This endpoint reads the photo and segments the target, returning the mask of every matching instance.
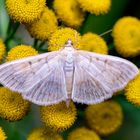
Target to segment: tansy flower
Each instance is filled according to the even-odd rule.
[[[82,10],[80,8],[76,0],[54,0],[54,4],[53,5],[54,9],[57,14],[58,18],[62,20],[66,25],[72,27],[77,27],[75,28],[79,27],[82,23],[84,19],[84,14]]]
[[[19,45],[13,48],[8,52],[7,61],[10,61],[22,58],[32,56],[39,54],[38,53],[35,49],[30,46],[24,45]]]
[[[32,130],[27,139],[28,140],[63,140],[61,136],[59,134],[49,131],[44,128],[36,128]]]
[[[0,140],[6,140],[7,137],[6,137],[5,133],[1,127],[0,128]]]
[[[108,135],[114,132],[119,128],[122,123],[123,117],[122,110],[120,106],[117,102],[113,101],[107,101],[99,104],[93,105],[88,106],[85,112],[86,116],[87,123],[89,127],[93,130],[95,130],[98,134],[103,135]]]
[[[83,127],[79,128],[78,128],[71,132],[68,137],[68,140],[100,140],[99,136],[95,133],[95,132]]]
[[[3,58],[5,53],[5,46],[1,38],[0,41],[0,62]]]
[[[96,15],[103,14],[107,13],[110,9],[111,5],[111,0],[77,0],[80,5],[81,8],[85,11],[87,11],[91,13]]]
[[[21,119],[26,116],[26,115],[29,111],[30,107],[30,103],[28,101],[24,100],[23,99],[21,95],[19,93],[13,92],[6,88],[2,87],[0,87],[0,117],[1,117],[9,121],[16,121]]]
[[[35,20],[40,17],[41,13],[43,10],[45,6],[45,1],[47,0],[6,0],[6,7],[9,14],[11,18],[15,20],[16,21],[24,23],[29,23]]]
[[[54,105],[46,106],[42,106],[40,110],[42,120],[47,127],[52,128],[52,130],[59,132],[57,131],[63,131],[70,127],[75,122],[76,118],[76,113],[77,115],[76,108],[73,102],[70,102],[70,103],[69,107],[67,107],[65,102],[61,102],[61,103]]]
[[[96,34],[92,33],[87,33],[83,35],[81,39],[81,44],[80,42],[81,46],[80,44],[80,49],[94,52],[104,54],[108,54],[108,48],[106,43],[103,38]]]
[[[77,31],[71,28],[61,28],[57,30],[51,35],[49,42],[49,49],[48,47],[49,51],[51,51],[58,50],[62,48],[68,40],[69,39],[71,39],[73,43],[74,47],[75,48],[79,48],[80,42],[81,37]]]
[[[136,56],[140,54],[140,22],[137,18],[133,17],[124,17],[119,20],[118,20],[113,29],[113,33],[114,41],[116,48],[116,49],[122,56],[127,57],[132,57]]]
[[[138,74],[138,75],[135,79],[128,83],[128,84],[125,89],[125,93],[127,100],[134,104],[138,106],[140,106],[140,74]]]
[[[27,28],[32,37],[33,37],[37,39],[43,40],[43,41],[48,39],[53,32],[57,29],[57,19],[53,11],[51,10],[46,7],[41,15],[40,19],[33,22],[29,24],[27,24]]]

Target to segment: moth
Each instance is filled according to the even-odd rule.
[[[6,87],[14,91],[21,93],[24,99],[26,99],[36,104],[41,105],[50,105],[58,103],[62,101],[66,101],[68,103],[71,99],[75,102],[87,104],[94,104],[99,103],[107,99],[112,97],[113,93],[123,89],[127,84],[131,80],[137,75],[139,71],[137,67],[132,63],[127,60],[117,57],[108,55],[104,55],[91,52],[74,49],[72,41],[69,39],[61,50],[42,54],[5,63],[0,66],[0,82]]]

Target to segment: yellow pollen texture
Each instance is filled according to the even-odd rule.
[[[54,4],[53,5],[54,9],[57,14],[58,18],[62,20],[67,26],[75,28],[79,27],[82,23],[84,19],[84,15],[85,15],[83,11],[80,8],[76,0],[54,0]]]
[[[44,122],[45,126],[46,126],[57,132],[63,131],[67,129],[74,124],[74,121],[75,123],[77,113],[76,108],[73,102],[70,102],[70,103],[69,107],[67,107],[65,102],[61,102],[61,103],[55,105],[47,106],[42,106],[40,110],[42,121]]]
[[[16,21],[23,23],[29,23],[39,18],[45,6],[45,0],[6,0],[6,6],[8,13],[10,16],[10,17]]]
[[[123,56],[124,57],[134,57],[140,54],[140,20],[134,17],[133,17],[127,16],[129,17],[124,17],[118,20],[114,26],[113,30],[113,34],[112,34],[114,39],[114,43],[116,47],[117,52]]]

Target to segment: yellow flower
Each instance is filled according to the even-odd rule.
[[[31,133],[29,135],[27,139],[28,140],[63,140],[61,136],[59,134],[49,131],[44,128],[36,128],[34,129],[33,129]]]
[[[7,137],[6,137],[5,133],[1,127],[0,128],[0,140],[6,140]]]
[[[54,6],[53,4],[54,9],[57,14],[58,18],[59,18],[68,26],[72,27],[76,27],[76,28],[80,26],[82,23],[84,19],[84,14],[83,12],[78,5],[77,1],[75,0],[54,0]]]
[[[61,102],[61,103],[54,105],[46,106],[42,106],[40,110],[42,120],[47,127],[52,128],[52,130],[59,132],[57,131],[63,131],[70,127],[75,122],[76,118],[76,113],[77,115],[76,108],[73,102],[70,102],[70,103],[69,107],[67,107],[65,102]]]
[[[88,126],[93,130],[95,130],[98,134],[103,135],[108,135],[116,131],[120,126],[122,124],[123,116],[121,107],[117,102],[113,101],[105,101],[107,102],[103,102],[99,104],[93,105],[88,106],[85,112],[86,114],[86,118]]]
[[[125,89],[125,93],[127,100],[134,104],[138,106],[140,106],[140,74],[138,74],[138,75],[135,79],[128,83],[128,84]]]
[[[40,17],[41,13],[42,12],[44,7],[45,7],[45,1],[47,0],[6,0],[6,7],[9,14],[11,18],[15,20],[16,21],[24,23],[29,23],[35,20]]]
[[[95,133],[95,132],[83,127],[79,128],[78,128],[71,132],[68,137],[68,140],[100,140],[99,136]]]
[[[108,48],[106,43],[103,38],[96,34],[92,33],[87,33],[83,35],[81,39],[81,42],[80,49],[94,52],[104,54],[108,54]]]
[[[140,22],[137,18],[133,17],[124,17],[119,20],[118,20],[113,29],[113,33],[114,41],[116,48],[116,49],[122,56],[127,57],[132,57],[136,56],[140,54]]]
[[[111,0],[77,0],[80,5],[81,8],[85,11],[87,11],[91,13],[96,15],[103,14],[107,13],[110,9],[111,7]]]
[[[50,36],[49,45],[49,51],[53,51],[61,49],[65,44],[68,40],[69,39],[71,39],[73,43],[75,48],[79,48],[80,42],[81,37],[77,31],[71,28],[61,28],[57,30],[52,34],[51,38]]]
[[[57,29],[57,19],[53,11],[51,10],[46,7],[41,15],[40,19],[33,22],[29,24],[27,24],[27,28],[32,37],[33,37],[37,39],[43,40],[43,41],[48,39],[53,32]]]
[[[0,41],[0,62],[3,58],[4,56],[6,49],[5,51],[5,46],[1,38]]]
[[[30,103],[28,101],[24,100],[23,99],[21,95],[19,93],[13,92],[6,88],[2,87],[0,87],[0,117],[1,117],[9,121],[16,121],[21,119],[26,116],[26,115],[29,111],[30,107]]]
[[[37,55],[38,53],[35,49],[30,46],[24,45],[19,45],[13,48],[8,52],[7,61],[10,61],[23,58],[26,57]]]

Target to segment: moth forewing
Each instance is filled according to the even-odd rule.
[[[53,62],[56,58],[57,55],[58,57],[58,53],[56,52],[50,52],[52,53],[47,53],[35,56],[30,57],[17,60],[5,63],[1,65],[0,66],[0,81],[3,85],[12,90],[15,91],[23,93],[27,91],[41,80],[49,73],[51,67],[52,70],[53,68],[50,62],[55,63]]]
[[[49,75],[44,75],[46,76],[30,90],[27,92],[23,94],[23,97],[28,100],[35,103],[35,104],[42,105],[50,105],[59,103],[61,101],[66,101],[67,97],[66,85],[64,72],[60,62],[61,61],[57,60],[54,66],[54,68],[50,73]]]
[[[79,51],[81,50],[77,51],[77,60],[75,64],[75,69],[74,80],[72,98],[74,101],[83,103],[88,104],[95,104],[104,101],[104,100],[109,98],[116,92],[123,89],[127,84],[127,83],[135,77],[139,72],[138,68],[132,63],[124,59],[107,55],[103,55],[95,53],[93,53],[85,51]]]

